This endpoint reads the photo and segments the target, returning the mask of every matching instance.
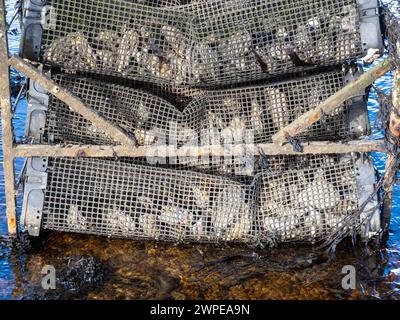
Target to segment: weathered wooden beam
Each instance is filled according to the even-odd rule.
[[[396,180],[397,170],[397,163],[396,154],[389,153],[386,163],[385,172],[385,178],[383,186],[384,192],[383,207],[382,228],[386,234],[387,233],[389,226],[391,218],[392,203],[393,197],[394,184]],[[399,118],[400,110],[400,70],[396,69],[395,71],[393,84],[392,97],[393,106],[394,110],[392,110],[389,121],[389,129],[393,137],[396,141],[391,141],[396,147],[400,147],[398,146],[400,135],[400,116]]]
[[[104,146],[86,145],[68,146],[56,145],[52,146],[48,145],[19,145],[15,147],[15,156],[20,157],[92,157],[96,158],[109,157],[145,157],[149,156],[166,157],[185,157],[189,156],[193,157],[210,156],[234,156],[257,155],[262,151],[265,155],[275,156],[280,155],[321,154],[340,154],[356,152],[370,152],[374,151],[383,152],[387,149],[383,140],[369,140],[367,141],[351,141],[347,143],[325,142],[311,142],[303,144],[303,152],[298,152],[294,151],[292,146],[287,145],[283,146],[278,146],[272,143],[266,144],[245,145],[241,144],[235,145],[228,148],[221,146],[182,147],[178,148],[171,146],[152,146],[132,148],[124,146]]]
[[[15,177],[14,166],[13,145],[14,139],[12,123],[12,112],[10,92],[10,82],[9,67],[7,63],[8,59],[8,47],[6,21],[6,15],[4,1],[0,0],[0,93],[1,115],[2,132],[3,152],[4,181],[5,187],[6,207],[6,211],[8,227],[8,231],[11,236],[15,236],[17,233],[17,215],[15,193]]]
[[[78,113],[107,135],[123,145],[131,146],[135,146],[136,144],[133,138],[129,137],[123,130],[110,122],[100,114],[86,105],[82,100],[67,90],[63,88],[44,74],[40,72],[33,66],[17,56],[13,56],[9,60],[10,65],[14,68],[39,84],[46,90],[68,105],[71,110]]]
[[[385,60],[380,63],[349,83],[343,88],[327,99],[315,108],[305,113],[287,126],[282,129],[272,137],[273,143],[284,144],[289,137],[294,137],[302,133],[310,127],[311,125],[320,120],[323,114],[329,114],[339,107],[347,100],[360,94],[358,93],[370,85],[377,79],[386,73],[391,70],[391,63],[389,60]]]

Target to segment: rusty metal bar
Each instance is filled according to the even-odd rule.
[[[61,87],[55,82],[48,77],[37,70],[36,68],[19,57],[14,56],[9,59],[10,65],[20,72],[24,74],[29,78],[35,81],[46,90],[68,105],[70,109],[78,113],[93,124],[100,130],[123,145],[132,146],[136,145],[135,139],[130,137],[120,128],[111,123],[100,114],[87,106],[81,99],[77,97],[67,90]]]
[[[383,228],[384,232],[387,232],[390,223],[391,215],[393,194],[394,184],[396,180],[397,170],[397,163],[396,154],[392,153],[389,153],[386,163],[385,174],[385,179],[383,187],[385,192],[385,195],[383,201]],[[389,129],[394,139],[400,139],[400,69],[395,70],[393,85],[392,95],[393,109],[389,121]],[[396,141],[392,141],[392,143],[396,144]]]
[[[104,146],[86,145],[68,146],[56,145],[52,146],[48,145],[19,145],[15,147],[15,155],[18,157],[103,157],[145,157],[149,156],[168,157],[181,157],[190,156],[194,157],[209,156],[232,156],[259,155],[261,150],[265,155],[290,155],[313,154],[330,154],[360,152],[373,152],[371,151],[383,152],[387,150],[383,140],[369,140],[367,141],[351,141],[346,143],[325,141],[319,142],[311,142],[303,144],[303,152],[296,152],[291,145],[278,146],[272,143],[266,144],[241,144],[229,146],[217,146],[185,147],[177,148],[173,146],[146,146],[134,148],[123,146]]]
[[[317,107],[305,113],[290,124],[282,129],[272,137],[274,143],[281,144],[285,143],[288,137],[294,137],[302,133],[314,123],[320,120],[323,114],[328,114],[332,112],[347,100],[355,96],[359,95],[360,90],[364,89],[371,84],[377,79],[386,73],[391,70],[391,63],[389,60],[385,60],[380,63],[349,83],[343,88],[327,99]]]
[[[6,207],[6,211],[8,227],[8,231],[11,236],[17,236],[17,216],[15,192],[15,181],[14,160],[13,147],[14,139],[12,121],[12,112],[10,92],[10,76],[8,62],[8,46],[5,5],[3,0],[1,0],[0,3],[0,90],[2,135],[3,149],[3,160],[5,187]]]

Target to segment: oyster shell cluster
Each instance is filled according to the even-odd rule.
[[[159,205],[156,197],[152,198],[141,196],[137,198],[135,207],[143,209],[137,211],[114,205],[105,208],[101,215],[101,223],[91,226],[88,222],[88,218],[84,216],[77,206],[73,205],[69,208],[65,221],[67,228],[76,231],[88,231],[93,228],[105,234],[112,236],[125,235],[125,236],[155,239],[163,238],[178,241],[189,239],[200,241],[224,240],[229,241],[250,239],[253,223],[253,212],[247,202],[245,189],[239,183],[232,183],[223,187],[215,186],[207,189],[203,183],[198,183],[190,189],[192,193],[188,196],[191,201],[184,201],[185,205],[180,202],[165,198],[164,202]]]
[[[46,62],[74,70],[84,70],[109,72],[123,76],[146,80],[154,79],[178,85],[204,85],[222,82],[237,82],[239,77],[260,78],[292,71],[297,68],[339,63],[358,54],[360,41],[357,29],[358,11],[354,5],[345,5],[337,12],[331,13],[322,8],[306,21],[287,22],[277,16],[258,21],[257,27],[246,28],[246,23],[241,30],[225,26],[224,13],[210,20],[198,19],[196,24],[184,28],[180,25],[174,25],[169,22],[164,24],[150,17],[141,17],[135,24],[125,23],[111,30],[92,30],[89,36],[81,31],[72,32],[53,40],[45,49],[43,57]],[[229,2],[226,7],[228,11],[226,19],[236,10],[246,18],[246,2]],[[199,5],[192,8],[195,15]],[[262,17],[256,16],[257,21]]]
[[[328,235],[334,230],[343,229],[346,225],[346,217],[359,209],[357,190],[353,169],[347,162],[343,165],[335,161],[330,167],[326,165],[332,161],[327,161],[325,165],[317,163],[312,167],[308,165],[306,169],[286,170],[278,174],[264,172],[256,176],[251,185],[224,178],[192,172],[188,175],[180,175],[183,173],[159,168],[156,172],[146,166],[137,166],[141,171],[125,171],[135,175],[132,181],[142,181],[144,187],[112,184],[108,187],[115,189],[115,198],[105,198],[105,204],[96,211],[86,209],[83,198],[80,206],[73,204],[66,208],[67,212],[53,222],[64,222],[59,225],[51,225],[56,228],[65,227],[65,230],[134,238],[179,241],[189,240],[206,242],[219,241],[240,241],[244,242],[261,241],[316,241]],[[159,175],[166,175],[162,180]]]
[[[307,172],[307,177],[305,171],[298,171],[294,176],[284,175],[285,179],[267,180],[261,189],[261,198],[260,215],[264,231],[268,234],[278,238],[282,241],[316,239],[326,234],[328,230],[332,230],[342,227],[346,213],[356,210],[358,206],[357,202],[350,199],[343,199],[338,189],[330,179],[325,172],[326,169],[318,168],[312,175]],[[347,181],[346,186],[352,185],[352,181]],[[344,188],[345,184],[340,187]]]
[[[44,61],[73,70],[105,71],[127,78],[131,77],[143,80],[159,80],[176,85],[205,85],[218,82],[235,83],[239,77],[260,78],[264,75],[271,76],[299,68],[338,63],[358,53],[357,8],[351,5],[344,5],[337,13],[325,12],[323,8],[313,17],[292,25],[276,18],[257,24],[257,30],[236,27],[231,30],[220,30],[223,19],[219,17],[212,21],[193,21],[193,26],[175,25],[172,19],[169,23],[152,22],[150,17],[140,21],[122,23],[109,30],[97,30],[89,35],[81,31],[73,32],[54,40],[45,50],[43,55]],[[342,227],[345,212],[356,209],[358,204],[344,198],[339,189],[331,180],[325,169],[320,168],[311,174],[301,170],[276,177],[261,174],[261,187],[256,192],[244,185],[230,180],[218,181],[194,178],[183,190],[168,190],[172,186],[154,185],[146,197],[134,191],[129,204],[107,204],[96,216],[95,226],[90,224],[91,219],[75,205],[70,206],[65,218],[65,224],[70,230],[87,231],[95,228],[108,235],[120,235],[152,239],[212,241],[219,240],[229,241],[253,239],[260,230],[265,237],[278,238],[282,241],[316,239],[326,233],[326,229]],[[268,126],[278,129],[289,125],[292,108],[284,88],[267,87],[263,90],[262,99],[251,95],[246,103],[232,97],[225,97],[219,100],[221,112],[212,107],[203,109],[205,120],[197,129],[216,130],[224,143],[246,142],[243,135],[246,130],[252,130],[256,136],[265,138]],[[152,119],[152,111],[143,100],[135,108],[135,121],[121,117],[120,127],[133,133],[139,145],[153,145],[157,140],[157,136],[146,124]],[[247,1],[231,0],[225,2],[225,9],[239,12],[247,7]],[[307,94],[306,99],[309,105],[317,105],[320,99],[319,85],[315,85]],[[179,143],[185,143],[188,139],[189,124],[179,123]],[[222,173],[233,173],[232,165],[221,162],[216,165]],[[174,0],[160,2],[160,6],[174,5]],[[88,127],[88,132],[98,133],[94,127]],[[205,35],[204,26],[209,29]],[[250,170],[247,175],[255,175]],[[150,175],[144,178],[152,179]]]

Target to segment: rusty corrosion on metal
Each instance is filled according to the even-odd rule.
[[[363,90],[370,85],[377,79],[391,70],[392,66],[390,60],[384,60],[376,66],[372,68],[354,80],[347,84],[344,88],[340,90],[320,104],[319,106],[303,114],[294,121],[282,129],[272,137],[274,143],[284,144],[288,138],[295,137],[303,132],[313,124],[321,119],[322,115],[332,112],[347,100],[358,95]]]
[[[400,72],[397,68],[394,74],[394,79],[392,95],[392,100],[394,108],[394,109],[390,116],[389,125],[389,129],[392,135],[397,138],[400,138],[400,88],[399,90],[400,82],[400,77],[399,72]]]
[[[383,230],[387,231],[389,227],[391,216],[392,205],[394,184],[396,180],[398,160],[396,151],[389,154],[386,162],[385,175],[385,181],[383,186],[385,194],[383,206]],[[396,141],[389,141],[395,145],[398,145],[398,143],[400,136],[400,70],[396,68],[394,75],[393,88],[392,93],[392,97],[393,109],[390,115],[389,124],[389,128],[392,140],[398,140]]]
[[[166,157],[185,157],[190,156],[194,157],[211,156],[234,156],[257,155],[261,152],[266,155],[290,155],[313,154],[340,154],[356,152],[385,152],[386,149],[384,140],[368,140],[366,141],[351,141],[346,143],[325,141],[304,143],[302,152],[295,151],[292,146],[287,145],[283,146],[278,146],[272,143],[266,144],[239,144],[226,147],[218,145],[214,146],[203,146],[199,147],[195,146],[177,148],[173,146],[146,146],[133,148],[122,146],[103,146],[89,145],[67,146],[57,145],[53,146],[45,145],[18,145],[15,149],[15,155],[18,157],[113,157],[130,157],[134,158],[151,156]]]
[[[6,206],[6,210],[9,234],[15,236],[17,233],[17,217],[15,193],[15,179],[14,166],[13,143],[12,110],[10,95],[9,70],[7,63],[3,63],[8,60],[8,47],[6,23],[6,15],[4,1],[0,1],[0,73],[1,108],[2,137],[3,145],[3,159],[5,186]]]

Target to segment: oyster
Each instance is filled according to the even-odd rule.
[[[137,128],[134,132],[135,137],[138,144],[138,145],[143,146],[151,145],[155,143],[156,142],[158,137],[157,136],[155,133],[141,129]]]
[[[260,135],[262,134],[264,130],[263,117],[263,112],[261,107],[257,101],[258,100],[254,98],[251,103],[251,126],[254,130],[255,134]]]
[[[278,238],[282,241],[294,240],[298,240],[301,235],[301,230],[298,228],[303,211],[298,209],[295,209],[278,204],[272,203],[268,206],[275,211],[272,211],[263,217],[263,226],[265,234],[272,234],[274,238]]]
[[[214,231],[216,236],[219,237],[223,235],[223,234],[228,228],[240,215],[241,211],[245,204],[245,192],[241,185],[232,184],[232,185],[225,186],[222,190],[218,192],[212,206],[211,213],[211,219]]]
[[[120,230],[126,233],[132,234],[136,231],[136,226],[135,219],[129,215],[124,213],[115,206],[109,209],[104,213],[103,219],[107,225],[107,230],[111,232],[117,232]]]
[[[185,35],[177,28],[173,26],[169,25],[164,25],[161,29],[161,33],[163,34],[166,41],[176,55],[181,58],[187,59],[187,52],[188,42],[186,39]]]
[[[243,240],[249,235],[252,225],[252,217],[250,209],[248,204],[247,203],[243,203],[239,214],[234,224],[228,228],[223,238],[227,241],[239,240]]]
[[[67,226],[75,230],[82,231],[83,231],[87,230],[87,221],[86,217],[83,216],[76,205],[71,205],[68,211],[67,217],[66,218],[66,222]]]
[[[209,208],[210,200],[210,190],[207,190],[207,188],[200,186],[194,186],[193,188],[193,192],[196,205],[200,208],[205,209]]]
[[[72,70],[87,69],[92,69],[96,68],[96,57],[91,46],[82,32],[75,32],[67,35],[67,36],[59,38],[53,41],[51,45],[45,50],[43,58],[46,61],[52,64],[62,65],[64,67]]]
[[[159,216],[159,221],[164,223],[168,225],[166,232],[171,237],[175,239],[179,240],[183,238],[185,234],[187,229],[191,226],[191,223],[193,219],[192,213],[188,210],[171,204],[162,207],[161,212]]]
[[[289,109],[288,104],[286,99],[286,95],[277,88],[267,88],[264,90],[267,100],[269,109],[271,112],[272,121],[277,129],[283,128],[289,124]]]
[[[132,29],[128,30],[125,26],[122,30],[122,38],[119,44],[118,51],[117,50],[116,68],[118,72],[123,73],[127,69],[132,58],[136,55],[138,48],[138,41],[139,37],[136,31]]]
[[[334,207],[338,204],[340,197],[338,192],[333,185],[326,180],[322,169],[318,169],[315,179],[310,183],[306,187],[303,191],[300,192],[298,199],[299,205],[304,208],[314,208],[320,210],[329,209]]]
[[[207,227],[206,222],[204,217],[200,217],[191,227],[192,234],[195,239],[199,241],[205,238],[208,238]]]
[[[139,224],[143,236],[154,239],[158,239],[160,232],[159,228],[157,224],[157,220],[155,215],[150,213],[143,213],[139,218]]]

